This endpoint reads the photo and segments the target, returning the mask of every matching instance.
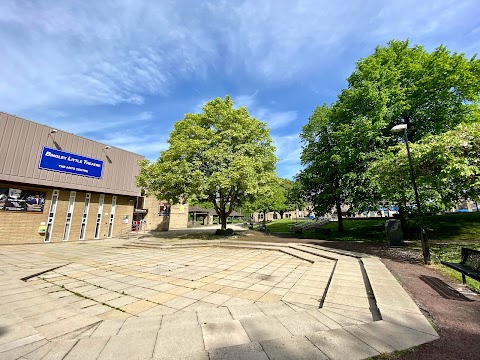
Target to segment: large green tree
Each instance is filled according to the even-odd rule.
[[[387,46],[378,46],[372,55],[358,61],[356,68],[348,80],[348,88],[342,91],[339,97],[344,119],[348,123],[368,119],[379,133],[387,138],[389,146],[394,139],[389,132],[392,127],[399,123],[407,123],[409,141],[414,142],[429,134],[438,134],[453,129],[457,124],[475,119],[480,99],[480,61],[474,57],[469,60],[462,54],[450,53],[444,46],[440,46],[430,53],[420,45],[410,46],[408,41],[394,41],[389,42]],[[363,133],[356,136],[376,136],[377,134]]]
[[[409,41],[389,41],[388,46],[378,46],[372,55],[358,61],[356,68],[348,79],[348,87],[342,91],[337,100],[331,107],[324,106],[317,109],[303,130],[302,137],[304,144],[302,163],[307,167],[298,175],[308,199],[314,203],[316,212],[328,212],[334,203],[339,213],[340,204],[349,205],[353,211],[361,211],[381,201],[386,196],[380,192],[381,188],[372,183],[367,171],[371,163],[382,158],[390,147],[398,144],[399,138],[391,133],[391,128],[400,123],[407,123],[409,142],[416,142],[429,134],[436,135],[452,129],[460,123],[476,123],[479,117],[480,83],[480,61],[475,58],[467,59],[463,54],[451,53],[442,45],[429,54],[422,46],[410,46]],[[410,185],[402,191],[408,191]],[[408,172],[404,175],[408,180]]]
[[[435,212],[453,207],[462,200],[467,199],[478,201],[480,194],[480,122],[478,123],[460,124],[454,129],[438,135],[428,135],[410,147],[422,208]],[[387,202],[399,204],[404,207],[408,204],[414,204],[414,196],[410,176],[408,159],[404,143],[394,147],[390,147],[384,156],[371,164],[367,174],[372,180],[372,186],[376,186],[383,197]]]
[[[329,214],[335,207],[338,217],[338,230],[343,232],[343,224],[341,206],[349,202],[349,195],[347,191],[348,187],[344,185],[348,177],[348,172],[344,171],[346,166],[343,162],[344,158],[340,155],[339,132],[339,127],[335,120],[335,115],[332,108],[326,105],[316,108],[309,121],[303,128],[300,136],[303,144],[303,148],[301,156],[301,164],[306,167],[297,175],[297,180],[301,185],[303,196],[307,202],[313,205],[315,214],[320,215]]]
[[[184,118],[176,123],[168,141],[170,147],[161,153],[157,161],[153,163],[146,161],[141,162],[137,184],[160,198],[175,201],[209,201],[213,206],[222,223],[222,229],[226,229],[226,219],[236,207],[247,201],[252,202],[259,196],[270,191],[271,184],[276,178],[275,171],[276,159],[269,131],[264,123],[250,116],[245,107],[235,108],[231,98],[227,96],[223,99],[217,98],[205,104],[201,114],[186,114]]]

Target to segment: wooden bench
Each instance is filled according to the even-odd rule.
[[[461,248],[462,259],[460,263],[453,263],[441,261],[441,265],[442,264],[462,273],[462,280],[463,284],[467,283],[465,277],[468,276],[480,282],[480,251],[468,248]]]

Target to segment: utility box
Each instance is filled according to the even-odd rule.
[[[393,219],[389,219],[388,221],[387,219],[385,226],[386,232],[387,244],[390,246],[404,246],[404,242],[403,235],[401,229],[401,225],[400,220]]]

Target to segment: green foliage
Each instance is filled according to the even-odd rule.
[[[389,41],[388,46],[379,46],[372,55],[359,61],[355,70],[348,79],[349,86],[339,97],[341,103],[345,104],[344,112],[348,120],[359,120],[365,117],[381,131],[382,135],[393,140],[389,133],[392,126],[404,121],[408,126],[409,141],[416,142],[428,134],[438,134],[451,129],[461,122],[472,120],[477,116],[480,97],[480,61],[474,58],[467,60],[463,54],[451,53],[442,45],[429,54],[422,46],[417,45],[410,47],[408,41],[395,41]]]
[[[448,210],[464,198],[478,199],[480,192],[480,123],[459,124],[454,130],[437,135],[427,135],[417,143],[410,146],[413,165],[421,202],[424,210],[434,212]],[[372,184],[387,202],[398,204],[414,203],[414,197],[406,149],[404,143],[390,148],[377,160],[370,165],[367,176],[372,180]]]
[[[404,205],[412,199],[408,165],[401,146],[389,148],[398,144],[399,136],[391,133],[391,128],[400,123],[408,124],[408,140],[414,143],[424,139],[420,152],[414,144],[411,149],[426,162],[419,162],[418,173],[429,163],[441,168],[438,172],[430,171],[421,181],[424,201],[432,210],[440,208],[460,194],[475,198],[477,189],[471,178],[476,166],[472,157],[466,160],[467,153],[461,150],[462,141],[458,140],[454,151],[440,142],[453,144],[455,135],[436,141],[431,136],[439,135],[454,129],[461,124],[478,124],[480,120],[480,61],[475,58],[468,60],[463,54],[451,53],[442,45],[430,53],[418,45],[411,47],[408,41],[395,41],[376,48],[374,53],[358,62],[355,70],[348,79],[348,87],[341,92],[336,103],[331,106],[318,107],[303,130],[301,135],[304,145],[301,159],[305,169],[298,176],[307,200],[313,203],[317,214],[329,212],[335,203],[349,205],[352,212],[359,212],[384,200],[390,200]],[[428,141],[437,144],[427,149]]]
[[[256,198],[270,191],[270,184],[275,178],[275,169],[276,159],[270,135],[265,123],[251,117],[245,107],[234,109],[232,100],[228,96],[223,99],[217,98],[205,104],[201,114],[186,114],[184,118],[176,123],[168,141],[170,148],[161,152],[158,160],[152,164],[147,161],[140,162],[140,173],[137,179],[137,184],[158,197],[176,202],[184,200],[195,203],[206,201],[211,203],[222,220],[222,228],[226,226],[226,217],[239,205],[247,201],[251,202]]]
[[[339,231],[342,231],[342,222],[340,206],[344,204],[355,204],[355,196],[350,190],[356,188],[360,192],[359,176],[355,172],[359,167],[358,155],[352,154],[359,148],[350,143],[353,139],[344,135],[345,129],[335,107],[324,105],[316,108],[307,125],[304,126],[300,135],[303,145],[301,161],[306,168],[297,175],[297,181],[301,186],[303,195],[307,202],[313,205],[315,214],[322,215],[329,213],[335,206],[339,217]]]
[[[263,195],[259,197],[252,203],[243,205],[245,213],[250,214],[257,212],[267,213],[268,212],[276,212],[280,213],[282,217],[285,212],[297,209],[301,209],[305,206],[305,202],[301,197],[298,184],[288,179],[277,178],[271,182],[269,191],[264,193]]]

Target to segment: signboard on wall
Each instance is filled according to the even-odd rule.
[[[39,168],[42,169],[62,172],[97,178],[102,178],[103,161],[71,153],[45,147],[44,146],[40,159]]]
[[[45,192],[38,192],[29,190],[25,190],[13,188],[0,188],[0,210],[11,211],[43,212],[46,194]]]

